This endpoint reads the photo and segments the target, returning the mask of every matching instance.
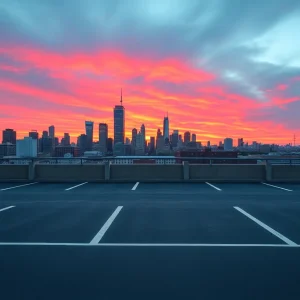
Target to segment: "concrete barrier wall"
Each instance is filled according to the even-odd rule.
[[[190,180],[197,181],[234,181],[239,182],[244,181],[259,182],[265,180],[265,175],[266,171],[264,165],[229,165],[222,164],[218,165],[189,165],[190,171]]]
[[[147,181],[179,181],[183,180],[183,166],[179,164],[177,165],[163,165],[140,164],[136,165],[110,165],[110,179],[117,181],[140,181],[138,182]]]
[[[272,165],[272,181],[285,182],[300,182],[300,165]]]
[[[1,181],[10,180],[27,180],[28,178],[28,165],[0,165],[0,179]]]
[[[92,182],[101,181],[105,179],[105,165],[41,165],[37,164],[35,167],[35,180],[38,181],[64,182],[81,181],[88,181]]]
[[[94,182],[108,181],[131,182],[137,181],[162,182],[195,181],[207,181],[258,182],[263,181],[276,182],[300,182],[300,165],[227,165],[223,164],[217,165],[189,165],[186,161],[185,164],[165,165],[138,164],[136,165],[101,165],[97,164],[93,165],[42,165],[38,164],[34,165],[0,165],[0,181],[26,181],[59,182],[81,182],[85,181]]]

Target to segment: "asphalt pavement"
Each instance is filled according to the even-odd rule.
[[[300,272],[300,185],[295,184],[231,183],[140,183],[108,184],[79,182],[58,184],[36,183],[0,183],[0,283],[1,299],[193,299],[300,299],[299,281]]]

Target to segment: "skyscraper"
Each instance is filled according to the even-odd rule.
[[[7,129],[3,130],[3,136],[2,143],[10,143],[15,145],[16,143],[16,131],[15,131],[12,129]]]
[[[173,132],[171,142],[172,147],[177,147],[178,142],[179,138],[179,131],[177,130],[173,130]]]
[[[93,127],[94,123],[91,121],[85,121],[85,126],[87,138],[87,150],[92,150],[93,140]]]
[[[65,146],[70,146],[70,137],[69,133],[64,133],[64,137],[61,142],[62,145]]]
[[[37,141],[36,146],[37,144],[37,154],[39,151],[39,141],[38,143],[39,139],[39,133],[36,131],[31,130],[33,131],[29,132],[29,137],[31,137],[31,138],[36,140]]]
[[[233,149],[233,139],[231,138],[225,138],[224,141],[224,150],[227,151],[232,151]]]
[[[116,105],[114,108],[114,144],[118,143],[120,142],[124,144],[125,134],[125,109],[123,105],[122,94],[122,88],[121,91],[121,97],[120,101],[121,105]]]
[[[238,147],[243,147],[244,142],[243,144],[243,138],[238,138]]]
[[[99,126],[99,141],[100,151],[105,154],[106,154],[107,150],[107,146],[108,132],[108,125],[105,123],[100,123]]]
[[[137,130],[138,129],[134,128],[132,130],[132,138],[131,145],[132,143],[132,147],[134,150],[136,146],[136,142]]]
[[[54,139],[55,135],[55,129],[54,125],[51,125],[49,128],[49,137]]]
[[[192,142],[196,142],[196,134],[192,134]]]
[[[163,127],[163,135],[164,139],[168,138],[169,140],[169,120],[167,115],[165,118],[164,116]]]
[[[190,142],[191,136],[190,131],[189,133],[188,131],[184,133],[184,142],[185,144],[189,142]]]
[[[77,146],[79,147],[81,155],[83,155],[86,150],[87,152],[87,136],[86,134],[82,134],[78,137],[77,142]]]
[[[144,149],[146,146],[146,137],[145,126],[143,123],[141,126],[141,131],[140,131],[142,135],[144,143]]]
[[[144,155],[145,153],[145,146],[144,135],[140,132],[139,132],[136,137],[136,143],[135,154],[138,155]]]

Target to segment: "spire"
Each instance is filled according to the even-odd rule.
[[[122,101],[122,87],[121,89],[121,97],[120,102],[122,106],[123,99]]]

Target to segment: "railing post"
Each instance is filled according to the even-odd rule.
[[[110,180],[110,160],[106,161],[105,162],[105,180],[108,181]]]
[[[265,162],[265,164],[266,180],[268,181],[272,181],[272,166],[267,159]]]
[[[33,160],[32,159],[29,163],[28,168],[28,179],[29,181],[33,181],[35,178],[35,161]]]
[[[188,161],[184,161],[182,162],[183,166],[183,179],[186,181],[190,179],[189,176],[189,163]]]

